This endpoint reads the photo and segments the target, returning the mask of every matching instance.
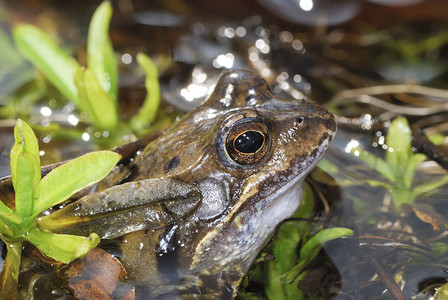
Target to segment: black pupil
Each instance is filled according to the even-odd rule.
[[[254,153],[258,151],[260,149],[264,142],[264,137],[260,132],[254,131],[248,131],[243,133],[236,138],[234,142],[235,149],[240,152],[245,153]]]

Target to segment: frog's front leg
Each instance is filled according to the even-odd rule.
[[[50,215],[38,218],[38,226],[55,232],[84,235],[94,232],[104,239],[112,239],[137,230],[162,228],[188,217],[197,209],[201,201],[201,195],[199,189],[196,185],[187,183],[172,179],[147,179],[114,186],[103,191],[85,196]]]

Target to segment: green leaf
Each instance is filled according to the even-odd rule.
[[[304,182],[303,185],[303,192],[302,201],[299,206],[295,213],[290,217],[292,218],[310,218],[315,208],[315,202],[313,192],[311,188],[308,184],[309,183]],[[303,225],[302,226],[302,230],[307,230],[307,233],[309,228],[309,223],[307,222],[302,222],[304,221],[298,223]]]
[[[25,238],[34,245],[46,255],[56,260],[67,264],[77,258],[84,257],[88,252],[99,244],[100,240],[97,234],[91,233],[88,237],[60,234],[55,234],[42,231],[34,227]]]
[[[434,300],[439,300],[448,299],[448,283],[446,283],[440,287],[437,291],[434,296]]]
[[[281,274],[286,273],[288,269],[292,267],[296,263],[297,257],[297,249],[298,245],[301,240],[301,236],[299,232],[300,224],[299,226],[298,221],[291,221],[283,224],[280,228],[277,235],[277,240],[273,247],[273,253],[276,258],[275,262],[278,270]]]
[[[79,100],[82,104],[83,109],[88,113],[94,124],[98,129],[108,129],[110,130],[116,127],[118,123],[118,118],[115,104],[113,102],[109,97],[106,91],[101,86],[96,76],[91,70],[81,67],[80,67],[75,74],[74,80],[78,91]]]
[[[20,52],[30,61],[43,72],[50,82],[66,97],[73,102],[79,107],[79,103],[75,86],[73,80],[74,75],[79,66],[76,60],[69,56],[58,47],[55,42],[51,40],[49,36],[37,27],[30,25],[22,24],[15,27],[13,33],[15,42]]]
[[[11,238],[15,236],[16,236],[17,230],[22,222],[22,219],[13,213],[5,213],[1,212],[0,215],[0,231],[1,235],[10,237]]]
[[[13,213],[13,210],[12,210],[5,204],[0,200],[0,213]]]
[[[292,284],[301,280],[307,275],[308,271],[303,271],[307,265],[312,259],[311,257],[304,260],[302,260],[290,269],[285,276],[285,280],[286,284]]]
[[[22,218],[27,218],[32,215],[33,209],[33,180],[35,176],[32,164],[26,153],[23,152],[19,154],[17,162],[17,176],[15,190],[15,211],[18,216]]]
[[[7,224],[12,224],[13,226],[18,225],[19,225],[22,223],[22,219],[18,216],[12,212],[13,213],[6,213],[0,212],[0,219]]]
[[[383,160],[376,156],[360,148],[353,148],[351,152],[352,154],[357,152],[360,154],[356,156],[366,164],[372,168],[377,172],[381,174],[385,177],[391,182],[395,182],[395,174],[392,169],[390,165]]]
[[[427,137],[430,142],[437,146],[441,144],[445,141],[445,135],[439,133],[435,133],[433,134],[427,136]]]
[[[17,215],[23,218],[29,217],[33,211],[33,192],[39,183],[41,178],[41,173],[39,153],[38,143],[33,131],[27,123],[19,119],[16,124],[14,131],[15,143],[11,150],[11,159],[10,164],[12,181],[15,192],[15,203]]]
[[[324,158],[319,161],[318,166],[318,167],[322,169],[326,172],[332,174],[337,174],[339,171],[338,166],[330,161],[324,157]]]
[[[427,158],[424,154],[416,153],[417,154],[411,153],[411,154],[408,159],[408,161],[404,169],[404,174],[402,174],[403,178],[403,183],[405,187],[406,188],[410,189],[411,188],[415,173],[418,166],[421,163]]]
[[[437,188],[448,183],[448,176],[444,176],[440,178],[440,179],[429,182],[415,187],[412,192],[415,196],[416,197],[426,193],[430,193],[431,194],[435,192]]]
[[[96,76],[100,85],[108,93],[111,100],[116,104],[118,89],[118,74],[116,62],[112,45],[109,35],[109,25],[112,13],[112,7],[109,1],[104,1],[96,10],[92,18],[89,29],[88,35],[87,50],[88,66]]]
[[[154,121],[155,117],[156,117],[160,101],[160,88],[158,78],[158,71],[156,66],[150,58],[146,55],[140,52],[137,56],[137,60],[140,66],[144,71],[146,75],[145,85],[147,94],[145,99],[143,105],[135,116],[130,120],[130,125],[133,130],[137,132],[144,128],[149,124]]]
[[[280,274],[278,270],[277,269],[275,264],[271,262],[272,263],[268,263],[267,268],[268,268],[267,273],[267,283],[265,286],[265,291],[267,298],[267,299],[278,300],[276,299],[281,300],[281,299],[286,300],[286,295],[284,290],[283,285],[280,279]]]
[[[44,210],[49,208],[66,200],[73,194],[89,185],[97,182],[107,175],[121,158],[120,154],[110,151],[98,151],[86,154],[78,158],[72,160],[48,173],[41,181],[35,194],[36,196],[34,211],[35,216]]]
[[[288,300],[302,300],[309,299],[305,294],[304,292],[300,290],[296,284],[290,282],[286,282],[284,286],[286,294]]]
[[[333,227],[335,228],[330,228],[320,231],[309,240],[307,242],[302,248],[300,252],[300,259],[303,260],[307,259],[310,260],[314,258],[318,253],[322,247],[321,245],[326,242],[332,240],[345,236],[353,235],[353,230],[348,228],[338,227]]]
[[[386,152],[386,161],[390,166],[392,170],[395,170],[395,177],[401,177],[400,174],[407,164],[412,154],[411,145],[411,131],[408,124],[406,118],[402,117],[398,117],[394,120],[393,120],[387,134],[386,141],[388,148]]]
[[[33,131],[29,125],[25,121],[18,119],[14,131],[15,143],[11,150],[11,161],[10,159],[11,176],[14,188],[17,192],[17,181],[18,177],[17,170],[17,162],[18,158],[21,153],[25,153],[30,161],[34,174],[34,178],[32,182],[32,187],[36,188],[40,180],[41,176],[41,167],[37,139]]]

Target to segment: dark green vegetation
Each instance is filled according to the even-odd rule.
[[[17,298],[17,284],[22,251],[23,241],[27,241],[34,245],[47,256],[56,260],[67,264],[77,258],[85,256],[89,251],[98,245],[100,239],[96,233],[92,233],[87,237],[51,233],[44,227],[39,227],[35,222],[41,212],[65,201],[76,192],[100,180],[110,172],[120,158],[119,154],[108,151],[93,152],[72,160],[65,164],[53,170],[41,179],[41,168],[37,140],[29,125],[19,119],[15,128],[14,133],[16,142],[11,151],[11,176],[15,192],[14,210],[0,201],[0,237],[7,246],[7,254],[3,264],[3,268],[0,280],[0,299]]]
[[[86,115],[86,122],[93,124],[93,129],[102,132],[107,131],[107,135],[103,135],[103,139],[97,139],[97,142],[111,147],[117,145],[123,136],[131,134],[142,136],[149,125],[155,120],[160,99],[160,90],[158,80],[158,72],[156,67],[149,57],[142,53],[137,54],[137,60],[146,75],[146,83],[147,95],[144,102],[138,112],[127,123],[120,120],[118,109],[118,72],[115,54],[109,36],[109,24],[112,13],[112,5],[106,1],[99,6],[92,18],[89,28],[87,46],[87,67],[82,66],[62,49],[42,30],[32,25],[22,24],[15,26],[13,34],[15,43],[20,52],[35,66],[40,70],[47,80],[67,99],[73,102],[82,114]],[[54,132],[51,128],[41,128],[44,132],[49,130],[55,136],[81,136],[83,132],[70,131],[65,133],[63,128],[57,127]],[[27,91],[31,94],[35,91]],[[20,111],[11,112],[16,114]]]

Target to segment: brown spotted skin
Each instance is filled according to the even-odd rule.
[[[269,239],[276,225],[294,212],[301,200],[301,184],[305,176],[321,157],[329,145],[336,130],[336,123],[332,114],[314,104],[304,100],[279,99],[272,94],[264,81],[248,71],[229,71],[222,76],[214,92],[205,103],[179,120],[162,136],[148,145],[136,159],[128,178],[134,180],[141,180],[149,178],[169,178],[199,185],[203,195],[201,207],[186,219],[165,228],[134,232],[123,236],[121,246],[122,260],[129,274],[129,283],[136,286],[136,297],[141,299],[154,298],[195,298],[210,299],[234,297],[242,277],[247,271],[257,254]],[[225,147],[226,135],[236,123],[246,122],[261,122],[268,129],[267,152],[252,163],[243,165],[237,163],[230,158]]]

